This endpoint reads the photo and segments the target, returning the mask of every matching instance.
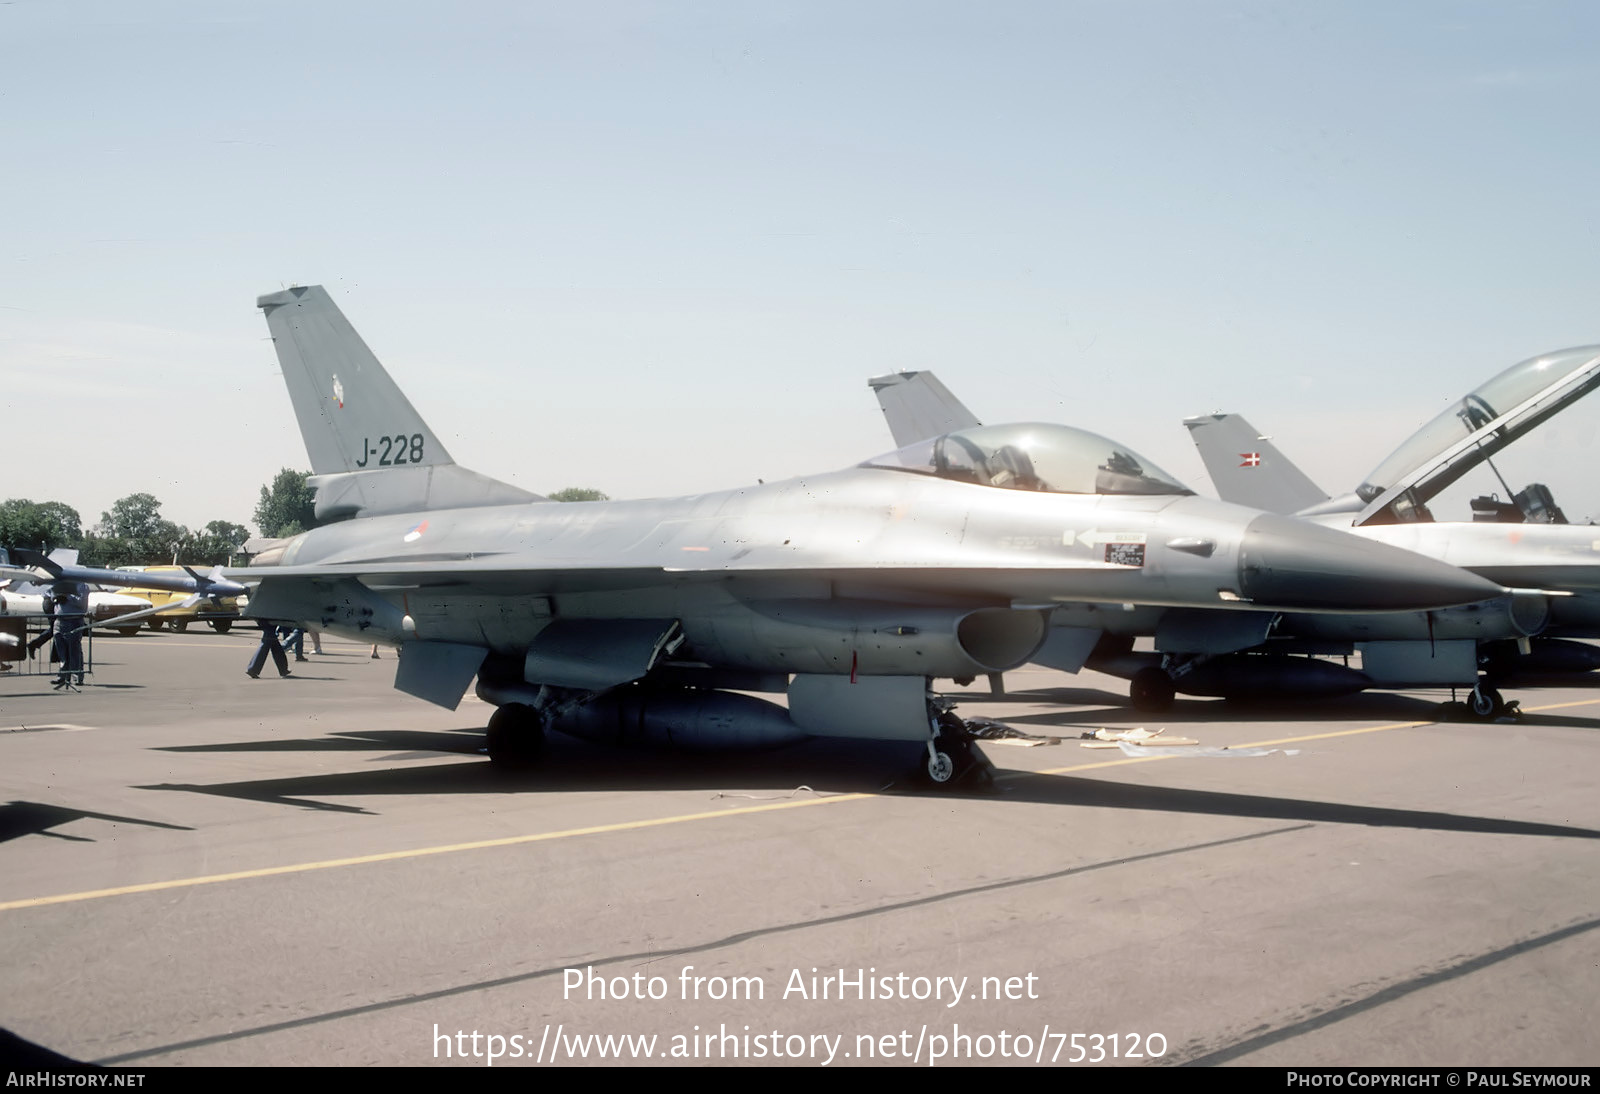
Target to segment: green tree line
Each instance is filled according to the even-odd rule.
[[[148,493],[135,493],[117,500],[92,528],[84,530],[79,512],[62,502],[13,498],[0,502],[0,547],[47,551],[59,548],[78,549],[83,565],[113,568],[118,566],[181,563],[208,565],[228,565],[251,534],[245,526],[224,520],[209,521],[201,530],[191,530],[162,517],[160,500]],[[314,510],[315,491],[306,483],[310,473],[284,468],[269,483],[262,486],[253,517],[263,537],[284,539],[317,526]],[[555,501],[607,501],[607,495],[595,488],[568,488],[549,495]]]

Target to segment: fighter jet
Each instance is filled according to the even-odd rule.
[[[960,720],[930,701],[930,681],[1000,672],[1028,661],[1047,640],[1049,613],[1060,604],[1115,614],[1145,606],[1211,608],[1226,612],[1428,609],[1498,595],[1499,586],[1441,563],[1302,522],[1198,497],[1128,447],[1078,429],[1044,423],[955,431],[830,473],[677,499],[556,504],[457,467],[323,289],[311,285],[259,298],[316,475],[319,513],[346,517],[296,536],[270,566],[227,572],[253,587],[247,613],[401,647],[396,688],[453,709],[476,676],[476,694],[497,707],[486,733],[491,760],[515,765],[534,758],[546,729],[606,740],[646,739],[718,746],[818,735],[914,741],[932,782],[949,781],[969,747]],[[786,694],[787,708],[736,691]]]
[[[1405,441],[1351,492],[1330,499],[1238,414],[1213,414],[1184,421],[1222,498],[1295,515],[1448,561],[1508,585],[1546,590],[1564,595],[1522,598],[1517,610],[1504,618],[1503,635],[1411,627],[1410,644],[1369,645],[1362,650],[1365,670],[1385,681],[1456,683],[1467,665],[1485,664],[1493,681],[1558,672],[1588,672],[1600,666],[1600,650],[1569,639],[1600,637],[1600,540],[1591,526],[1571,526],[1546,486],[1537,482],[1515,492],[1500,478],[1507,499],[1484,495],[1471,500],[1472,522],[1435,520],[1428,503],[1481,463],[1496,471],[1491,457],[1600,385],[1600,346],[1581,346],[1519,361],[1450,405]],[[1475,713],[1492,717],[1499,705],[1499,691],[1488,685],[1476,689],[1471,701]],[[1419,659],[1423,639],[1429,641],[1429,664]],[[1318,621],[1309,621],[1303,629],[1314,633]]]
[[[1144,610],[1119,617],[1064,608],[1055,613],[1056,631],[1034,660],[1073,672],[1081,665],[1055,657],[1058,648],[1080,649],[1096,626],[1104,630],[1085,662],[1090,668],[1131,679],[1131,701],[1142,710],[1164,710],[1175,693],[1236,698],[1317,697],[1380,687],[1448,686],[1469,688],[1468,709],[1479,718],[1497,717],[1506,707],[1495,683],[1509,678],[1509,669],[1586,671],[1600,664],[1592,647],[1531,636],[1543,634],[1600,634],[1595,592],[1600,589],[1600,542],[1586,532],[1417,522],[1427,500],[1465,472],[1459,461],[1486,448],[1496,450],[1595,386],[1600,372],[1600,347],[1530,359],[1499,375],[1419,433],[1426,443],[1409,442],[1356,492],[1333,501],[1237,415],[1208,415],[1187,421],[1223,499],[1299,515],[1462,566],[1516,590],[1480,603],[1432,611],[1333,614],[1293,612],[1222,613],[1181,609]],[[975,425],[977,418],[928,372],[905,372],[869,380],[898,443],[932,426]],[[1360,671],[1317,655],[1348,655],[1362,652]],[[1352,514],[1365,508],[1387,516],[1352,527]],[[1133,652],[1136,636],[1154,636],[1156,653]],[[1536,484],[1517,498],[1548,499],[1548,492]],[[1539,501],[1529,512],[1558,513],[1552,502]],[[1385,523],[1399,509],[1412,516],[1409,523]],[[1451,449],[1457,462],[1435,459],[1439,447]],[[1490,677],[1479,676],[1483,659],[1493,663]],[[1494,413],[1489,398],[1510,409]],[[1463,443],[1461,434],[1483,432]]]

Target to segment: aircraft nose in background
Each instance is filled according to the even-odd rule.
[[[1240,555],[1239,574],[1242,597],[1265,606],[1327,610],[1376,611],[1426,610],[1476,602],[1502,595],[1501,586],[1469,572],[1424,556],[1296,519],[1266,514],[1256,517],[1245,529]]]

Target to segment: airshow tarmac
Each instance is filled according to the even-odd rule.
[[[200,632],[95,639],[93,677],[81,693],[54,693],[45,678],[0,678],[0,1027],[75,1059],[124,1065],[460,1065],[535,1066],[611,1045],[628,1062],[777,1064],[912,1063],[1052,1063],[1337,1065],[1597,1065],[1600,971],[1600,686],[1508,690],[1527,710],[1516,725],[1438,721],[1440,694],[1377,694],[1263,710],[1184,698],[1161,717],[1131,711],[1123,681],[1029,669],[1007,675],[1004,698],[975,687],[958,709],[1065,739],[1048,747],[983,746],[996,776],[937,791],[915,785],[908,746],[818,740],[774,752],[721,757],[624,751],[554,736],[541,769],[517,777],[491,770],[479,747],[489,708],[471,697],[452,713],[392,691],[394,654],[334,640],[286,679],[244,677],[253,635]],[[1079,747],[1083,731],[1144,726],[1221,745],[1294,749],[1261,757],[1148,759]]]

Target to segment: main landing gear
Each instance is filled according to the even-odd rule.
[[[1158,713],[1170,709],[1174,700],[1175,688],[1171,678],[1165,669],[1151,666],[1140,669],[1132,678],[1130,684],[1130,700],[1133,707],[1141,712]]]
[[[533,766],[542,755],[544,744],[544,730],[543,719],[534,707],[518,703],[508,703],[498,708],[490,718],[486,733],[486,743],[490,760],[496,768],[508,770],[524,769]]]

